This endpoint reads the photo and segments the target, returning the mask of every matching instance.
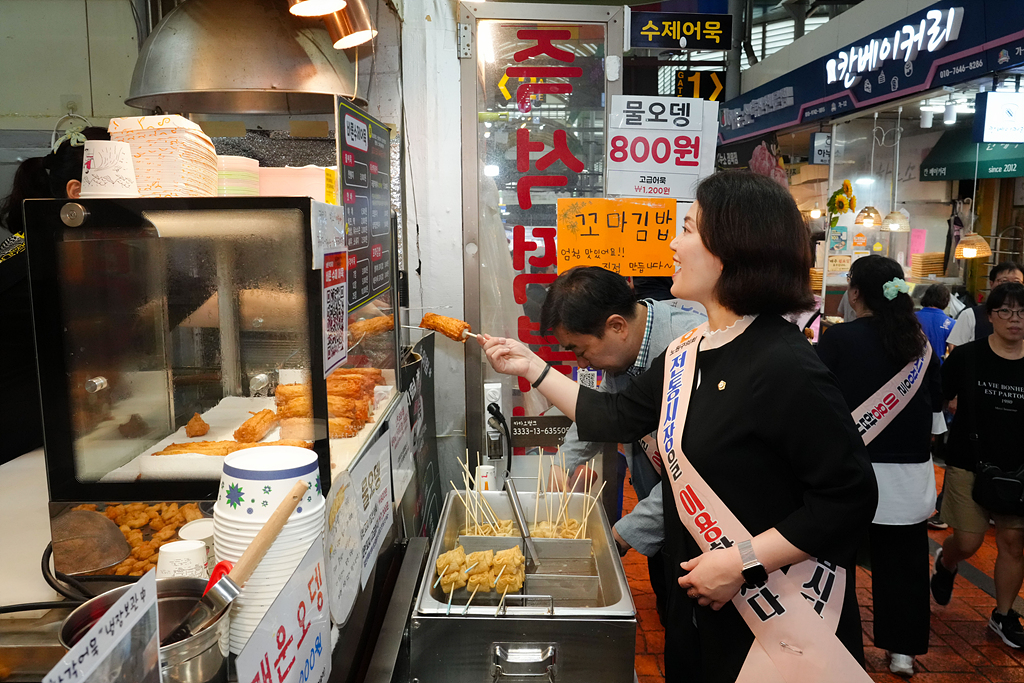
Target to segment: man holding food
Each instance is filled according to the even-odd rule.
[[[541,313],[541,330],[552,332],[563,348],[576,354],[579,367],[605,371],[599,391],[618,393],[635,376],[649,368],[652,360],[664,351],[670,343],[703,322],[704,316],[688,310],[679,310],[665,303],[649,299],[639,300],[623,276],[599,267],[577,267],[563,273],[549,286]],[[624,445],[623,452],[638,499],[644,502],[615,524],[613,532],[621,552],[632,547],[648,557],[650,579],[656,596],[659,614],[664,610],[665,576],[660,550],[663,541],[660,460],[653,440],[648,436],[643,441]],[[561,449],[573,488],[581,489],[584,482],[585,464],[603,450],[604,444],[579,440],[575,422],[567,432]],[[552,484],[561,489],[564,473],[557,465],[551,472]]]

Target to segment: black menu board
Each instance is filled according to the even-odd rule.
[[[387,291],[391,284],[390,153],[390,130],[383,124],[339,97],[337,131],[340,187],[339,198],[345,209],[348,253],[348,300],[350,313]]]

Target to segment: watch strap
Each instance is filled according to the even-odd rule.
[[[739,541],[737,545],[739,550],[743,567],[745,569],[755,564],[760,564],[752,546],[752,541],[748,539],[748,540]]]

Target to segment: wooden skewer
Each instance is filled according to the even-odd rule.
[[[574,538],[578,538],[581,532],[583,532],[586,521],[589,517],[590,513],[596,505],[599,498],[607,482],[607,480],[603,482],[596,495],[585,510],[584,519],[584,523],[581,524]]]
[[[492,584],[492,586],[496,586],[497,581],[499,580],[506,566],[503,565],[497,576]]]
[[[450,616],[451,606],[455,588],[453,582],[452,589],[449,594],[449,598],[446,612],[446,616]]]
[[[437,587],[441,580],[447,572],[450,566],[446,566],[444,570],[438,577],[433,586],[435,588]]]
[[[539,522],[539,505],[541,489],[542,467],[543,456],[538,457],[538,468],[536,492],[534,521],[534,528],[536,528]]]
[[[479,589],[479,584],[474,589],[462,612],[462,616],[466,614],[471,603],[476,594]]]
[[[497,617],[500,613],[501,610],[504,603],[508,588],[506,587],[502,594],[501,599],[497,608],[495,616]]]

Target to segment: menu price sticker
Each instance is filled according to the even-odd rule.
[[[677,202],[673,199],[638,199],[570,198],[557,200],[558,273],[577,266],[600,266],[624,276],[670,276],[674,274],[673,253],[668,245],[676,235],[677,215]]]
[[[403,392],[388,424],[388,432],[390,436],[390,449],[394,491],[393,498],[396,504],[400,501],[412,479],[414,470],[412,442],[411,411],[409,396],[407,392]]]
[[[360,588],[361,566],[361,540],[355,489],[349,472],[342,472],[335,479],[326,502],[328,511],[326,545],[327,583],[331,614],[336,625],[344,625],[349,618]]]
[[[329,376],[334,370],[347,360],[348,349],[347,345],[348,335],[348,299],[346,294],[347,280],[347,252],[343,250],[324,254],[322,290],[324,369],[324,377]]]
[[[329,601],[325,594],[325,565],[323,536],[318,536],[255,630],[236,660],[239,683],[326,683],[331,669],[331,650]]]
[[[701,99],[651,96],[612,96],[609,111],[607,173],[609,195],[636,195],[670,197],[693,201],[696,181],[713,173],[718,132],[718,103]]]
[[[103,683],[120,680],[160,683],[160,664],[158,654],[159,622],[157,608],[156,572],[152,569],[129,588],[62,658],[43,680],[44,683],[67,683],[72,682]]]
[[[388,431],[384,431],[376,441],[350,470],[350,475],[358,498],[357,509],[361,543],[361,585],[365,587],[376,561],[378,553],[393,522],[391,489],[390,454],[390,440]]]

